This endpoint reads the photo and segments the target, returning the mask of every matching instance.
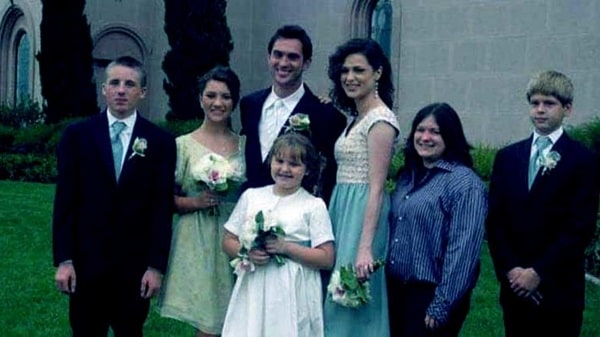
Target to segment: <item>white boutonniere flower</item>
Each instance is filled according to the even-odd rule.
[[[287,132],[290,131],[301,132],[306,131],[310,132],[310,120],[308,114],[299,113],[293,115],[288,118],[288,125],[285,131]]]
[[[554,151],[550,151],[546,154],[541,156],[537,159],[537,163],[538,167],[542,168],[542,175],[546,174],[549,171],[555,168],[561,158],[561,156],[558,152]]]
[[[147,148],[147,140],[144,138],[136,137],[133,143],[132,147],[132,151],[133,151],[130,157],[128,158],[130,159],[137,155],[141,157],[145,157],[145,151]]]

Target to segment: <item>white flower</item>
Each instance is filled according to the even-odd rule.
[[[279,225],[275,217],[271,211],[264,211],[263,214],[264,222],[262,230],[266,232],[268,232],[275,228]]]
[[[310,120],[308,114],[299,113],[297,114],[291,115],[288,120],[288,124],[290,125],[286,128],[286,132],[289,131],[294,131],[299,132],[306,131],[310,131]]]
[[[251,249],[256,248],[264,249],[265,241],[266,237],[271,235],[280,236],[285,236],[285,232],[277,222],[270,211],[258,211],[255,215],[248,218],[242,226],[238,239],[240,243],[240,249],[237,257],[230,262],[230,266],[234,268],[234,273],[238,275],[244,271],[251,272],[255,270],[254,264],[250,261],[248,253]],[[279,266],[285,263],[285,257],[278,254],[271,255]]]
[[[346,293],[341,283],[340,273],[338,269],[332,273],[329,284],[328,283],[327,289],[328,291],[332,296],[333,301],[337,302],[341,301],[345,297],[345,293]]]
[[[228,185],[227,180],[231,178],[234,171],[228,161],[223,157],[213,152],[202,157],[199,162],[191,167],[190,172],[193,179],[206,183],[211,190],[220,191],[224,191],[228,189]]]
[[[147,140],[144,138],[136,137],[133,143],[132,147],[132,151],[133,151],[130,157],[128,158],[130,159],[137,155],[141,157],[145,157],[145,151],[147,148]]]
[[[542,168],[542,175],[546,174],[549,171],[555,168],[561,158],[561,156],[558,152],[554,151],[549,151],[548,153],[539,157],[538,156],[537,163],[538,167]]]
[[[249,260],[247,256],[239,256],[230,262],[230,266],[234,268],[234,273],[239,276],[244,272],[253,272],[255,269],[255,265]]]
[[[243,226],[242,231],[239,236],[239,240],[242,247],[249,251],[253,246],[256,239],[258,235],[259,229],[255,221],[254,222],[254,217],[250,217]]]
[[[327,289],[328,295],[331,301],[345,307],[353,308],[357,308],[367,303],[371,300],[370,286],[368,281],[359,279],[352,264],[347,264],[334,271],[331,276]],[[373,270],[375,271],[384,265],[384,260],[379,259],[373,262]]]

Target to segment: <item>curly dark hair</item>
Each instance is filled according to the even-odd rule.
[[[378,82],[378,95],[389,108],[393,108],[393,103],[394,87],[392,80],[391,65],[382,48],[375,40],[366,38],[356,38],[348,41],[342,45],[337,47],[336,51],[329,57],[329,61],[328,76],[334,85],[330,92],[330,96],[334,104],[342,110],[353,114],[357,114],[355,101],[347,96],[341,84],[341,79],[342,67],[347,57],[352,54],[363,54],[374,71],[381,68],[382,72]]]
[[[414,135],[417,127],[426,117],[433,116],[439,127],[440,134],[445,144],[445,149],[443,155],[444,160],[457,162],[470,168],[474,167],[470,151],[473,147],[467,142],[459,116],[456,112],[449,104],[443,102],[439,103],[433,103],[424,107],[418,112],[413,120],[411,130],[404,149],[405,161],[408,168],[414,168],[423,165],[423,160],[418,154],[414,146]]]

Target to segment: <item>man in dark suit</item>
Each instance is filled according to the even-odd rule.
[[[53,243],[56,287],[70,296],[69,315],[73,337],[107,336],[109,326],[116,337],[143,336],[143,325],[149,310],[150,298],[159,291],[168,260],[171,236],[172,199],[176,149],[173,137],[141,116],[136,110],[137,103],[145,97],[145,74],[141,64],[131,57],[122,57],[110,63],[106,69],[106,80],[103,84],[103,91],[107,104],[105,112],[70,126],[65,130],[58,148],[58,172],[53,219]]]
[[[247,169],[247,180],[245,187],[258,187],[273,184],[267,157],[275,138],[289,128],[289,116],[301,113],[308,115],[310,122],[310,131],[307,135],[325,160],[326,164],[321,176],[320,190],[317,194],[327,202],[331,194],[335,181],[336,168],[333,152],[334,143],[346,125],[346,118],[330,104],[323,104],[303,82],[303,72],[309,68],[312,56],[312,43],[306,32],[300,26],[288,25],[278,29],[268,44],[268,63],[272,79],[272,87],[252,93],[241,100],[240,105],[242,133],[247,136],[245,154]]]
[[[584,250],[592,238],[598,213],[599,181],[599,170],[598,159],[587,148],[570,138],[563,129],[562,121],[572,113],[573,86],[569,78],[559,72],[547,71],[538,74],[531,79],[526,92],[530,108],[530,118],[534,128],[532,136],[509,146],[499,151],[495,160],[490,185],[488,228],[489,247],[500,284],[500,301],[503,311],[506,337],[528,336],[549,336],[574,337],[579,336],[583,318],[585,284],[584,261]]]

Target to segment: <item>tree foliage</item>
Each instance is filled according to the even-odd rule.
[[[87,17],[83,13],[86,0],[42,0],[42,19],[40,28],[41,40],[41,50],[36,56],[39,63],[42,93],[45,100],[44,109],[48,123],[54,123],[66,118],[86,116],[92,115],[98,111],[95,85],[93,81],[92,51],[93,45],[90,34],[90,26],[87,21]]]
[[[177,1],[165,0],[165,30],[171,48],[165,56],[162,66],[167,78],[162,84],[169,98],[170,110],[167,115],[167,120],[189,120],[203,117],[198,98],[198,90],[196,86],[197,78],[218,64],[227,66],[229,62],[229,54],[233,48],[232,38],[226,20],[226,0],[183,0]]]

